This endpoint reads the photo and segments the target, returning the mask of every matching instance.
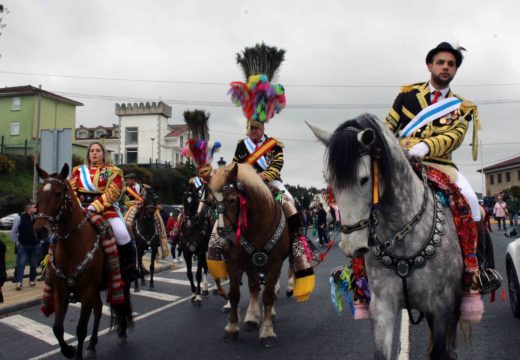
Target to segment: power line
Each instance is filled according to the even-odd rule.
[[[325,110],[374,109],[389,109],[390,105],[381,103],[297,103],[293,104],[288,104],[286,108],[293,109],[318,110]],[[132,97],[109,95],[90,94],[70,92],[56,90],[51,91],[65,96],[108,101],[136,102],[159,101],[156,99],[145,98],[139,97]],[[223,107],[237,107],[230,102],[218,101],[166,99],[159,100],[170,104],[179,105],[202,106]],[[490,105],[511,104],[520,103],[520,99],[494,99],[490,100],[483,100],[473,101],[478,105]]]
[[[184,85],[199,85],[222,86],[228,86],[230,83],[222,82],[212,82],[190,81],[168,80],[148,79],[125,78],[92,76],[80,75],[53,74],[7,71],[0,71],[0,73],[13,75],[34,76],[52,77],[67,78],[89,80],[114,81],[129,82],[160,83],[166,83]],[[283,86],[290,87],[313,88],[399,88],[403,84],[395,85],[373,84],[375,85],[358,84],[297,84],[286,84]],[[484,83],[480,84],[457,84],[457,87],[499,87],[520,86],[520,83]]]

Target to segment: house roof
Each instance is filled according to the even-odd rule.
[[[173,124],[175,125],[170,125],[168,126],[171,131],[165,136],[168,137],[178,137],[188,131],[188,129],[187,125],[181,124]]]
[[[45,90],[41,89],[35,87],[30,85],[24,86],[8,87],[0,88],[0,97],[14,96],[21,95],[34,95],[40,93],[44,97],[48,98],[65,103],[76,106],[83,106],[83,104],[74,100],[67,98]]]
[[[493,165],[486,167],[483,169],[484,173],[513,167],[518,166],[520,166],[520,156],[519,156],[503,161]],[[482,170],[478,170],[478,172],[482,172]]]

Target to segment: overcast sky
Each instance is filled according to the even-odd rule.
[[[483,166],[520,154],[520,134],[517,115],[520,109],[520,59],[518,15],[520,11],[520,1],[455,1],[301,1],[195,1],[136,1],[0,0],[9,11],[2,21],[7,24],[0,37],[0,86],[34,85],[85,103],[77,111],[77,125],[93,126],[116,124],[115,102],[155,101],[162,100],[173,106],[172,123],[181,123],[184,110],[203,109],[211,113],[210,123],[211,137],[224,143],[220,156],[229,161],[245,128],[241,110],[232,106],[226,94],[229,81],[244,80],[235,60],[235,53],[260,41],[286,49],[286,60],[279,72],[278,82],[285,85],[288,107],[271,121],[266,132],[285,142],[285,165],[281,176],[286,183],[323,187],[323,146],[315,141],[304,119],[332,132],[341,122],[367,111],[385,117],[401,85],[428,80],[429,75],[424,62],[426,53],[443,40],[462,45],[467,49],[464,62],[452,84],[452,90],[478,104],[482,122]],[[472,162],[469,144],[472,136],[466,136],[465,144],[455,152],[455,160],[476,191],[481,191],[480,160]]]

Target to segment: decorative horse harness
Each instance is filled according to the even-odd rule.
[[[67,233],[63,235],[58,234],[57,231],[58,224],[62,217],[64,211],[71,210],[72,208],[72,202],[69,185],[65,182],[58,178],[50,177],[43,181],[42,185],[47,183],[56,182],[64,187],[65,198],[60,207],[57,215],[53,217],[49,215],[40,212],[35,215],[35,219],[45,219],[50,223],[52,231],[57,241],[61,239],[64,240],[70,238],[71,234],[77,231],[84,226],[87,221],[87,216],[84,216],[81,222],[77,224],[74,228]],[[69,277],[56,265],[53,251],[52,249],[49,255],[49,261],[57,276],[58,276],[64,280],[68,288],[69,292],[67,302],[72,303],[77,302],[77,290],[76,288],[77,278],[81,275],[88,263],[92,261],[95,253],[99,247],[99,235],[97,235],[96,241],[95,241],[91,250],[86,253],[84,259],[76,267],[71,277]]]
[[[436,247],[441,246],[441,239],[444,232],[444,226],[445,220],[442,202],[437,195],[433,195],[434,215],[434,219],[430,235],[427,240],[420,249],[410,256],[398,256],[392,253],[390,249],[395,243],[402,240],[421,220],[426,210],[428,195],[431,191],[428,186],[426,170],[424,166],[421,166],[421,174],[424,189],[423,194],[423,201],[421,207],[415,216],[398,231],[391,239],[382,242],[377,236],[376,231],[378,223],[377,217],[379,206],[379,178],[378,155],[379,149],[376,149],[375,155],[368,151],[360,152],[360,156],[369,155],[373,160],[373,181],[372,202],[370,214],[368,219],[361,220],[353,225],[341,225],[341,233],[348,234],[368,227],[368,245],[371,249],[372,256],[380,261],[385,267],[392,268],[397,275],[402,279],[405,302],[406,307],[411,323],[415,325],[420,323],[424,316],[424,313],[420,312],[419,318],[415,321],[412,315],[409,300],[406,278],[411,275],[415,268],[421,268],[425,266],[427,260],[434,258],[436,254]],[[358,133],[362,130],[348,126],[345,130],[353,131]]]
[[[247,206],[247,196],[240,182],[238,180],[233,183],[225,184],[220,190],[221,194],[230,191],[236,191],[239,195],[240,201],[237,202],[237,219],[233,220],[228,217],[223,201],[223,194],[219,200],[219,196],[215,196],[217,204],[217,212],[219,215],[219,226],[217,226],[217,233],[222,238],[228,239],[229,244],[233,246],[233,242],[229,240],[228,236],[234,232],[237,234],[237,245],[242,246],[245,251],[250,255],[254,271],[258,274],[258,283],[265,285],[267,278],[266,267],[270,259],[269,255],[271,251],[281,238],[285,227],[285,216],[283,211],[280,207],[280,218],[278,224],[262,249],[257,249],[251,242],[241,235],[241,217],[247,216],[247,214],[241,215],[241,210]],[[223,217],[226,217],[232,225],[223,226]]]
[[[197,209],[196,215],[183,215],[181,224],[179,228],[181,233],[186,219],[193,221],[195,224],[202,220],[208,224],[211,229],[211,224],[209,219],[207,215]],[[198,237],[194,237],[192,240],[187,240],[185,244],[186,248],[192,253],[196,251],[198,247],[201,242],[208,234],[207,230],[203,230],[199,232]],[[188,191],[184,193],[192,196],[196,196],[199,200],[199,204],[204,203],[209,204],[209,201],[204,198],[206,194],[206,186],[202,184],[203,190],[201,191]],[[185,235],[184,239],[189,239],[189,237]]]

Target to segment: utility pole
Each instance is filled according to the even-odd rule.
[[[40,132],[41,110],[41,91],[42,87],[40,83],[38,91],[37,111],[36,128],[36,141],[34,155],[33,160],[33,182],[32,201],[36,201],[36,190],[38,181],[38,177],[36,169],[36,165],[39,161],[38,157],[40,152]]]
[[[485,177],[483,163],[484,165],[483,156],[483,149],[482,140],[479,140],[480,154],[480,159],[481,173],[482,191],[482,197],[486,196],[487,194],[486,190]]]

